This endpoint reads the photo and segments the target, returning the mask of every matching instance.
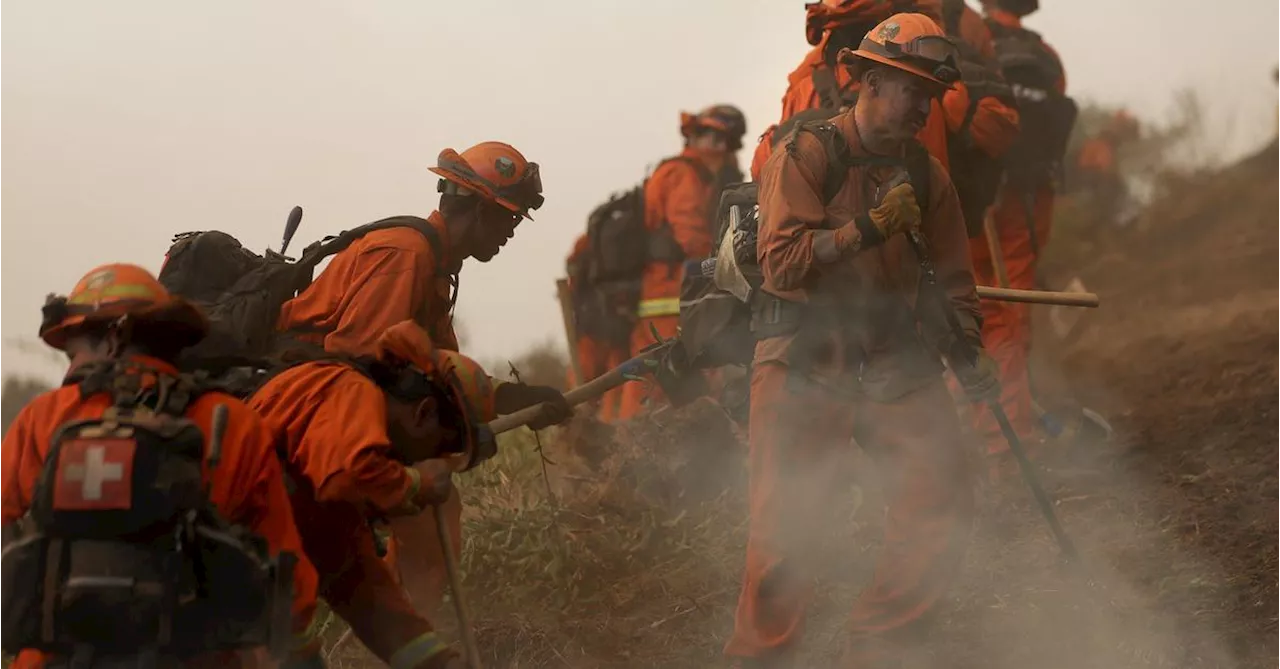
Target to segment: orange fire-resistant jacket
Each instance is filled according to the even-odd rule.
[[[391,445],[386,432],[386,409],[384,393],[374,382],[352,367],[338,362],[322,361],[302,364],[282,372],[267,383],[250,398],[249,405],[263,416],[276,433],[288,455],[287,468],[291,476],[300,477],[310,484],[318,501],[325,503],[347,503],[375,513],[387,513],[403,506],[413,485],[406,468],[390,455]]]
[[[259,412],[274,432],[287,459],[285,470],[295,485],[291,498],[306,551],[320,573],[320,596],[351,625],[358,639],[385,662],[433,649],[437,644],[429,621],[415,610],[397,579],[393,566],[377,555],[368,519],[402,508],[415,488],[406,467],[393,458],[386,428],[387,415],[384,394],[374,382],[350,366],[330,361],[317,361],[296,366],[271,379],[250,400],[250,407]]]
[[[847,360],[860,367],[861,386],[869,396],[890,399],[906,393],[936,378],[941,369],[933,352],[921,349],[914,330],[914,310],[921,284],[920,267],[904,235],[894,236],[876,248],[863,250],[832,265],[820,266],[812,253],[815,231],[846,223],[870,209],[876,188],[899,173],[894,167],[856,167],[850,170],[845,186],[824,206],[822,192],[828,157],[820,139],[809,132],[797,133],[794,150],[776,152],[766,165],[760,188],[761,227],[759,233],[758,259],[764,276],[764,291],[793,302],[831,301],[849,308],[870,310],[871,318],[865,320],[851,336],[865,361]],[[955,191],[944,168],[932,158],[928,202],[920,228],[928,242],[938,278],[972,340],[977,340],[978,302],[974,286],[963,217]],[[755,354],[756,363],[772,361],[793,362],[790,352],[797,335],[784,335],[761,340]],[[851,110],[831,120],[849,144],[852,156],[868,156],[857,135]],[[925,339],[936,344],[950,334],[937,323],[926,324]],[[848,373],[853,369],[833,369],[833,374]]]
[[[978,102],[968,126],[968,133],[975,146],[993,158],[999,158],[1011,147],[1018,134],[1018,111],[995,97],[982,97]],[[953,89],[945,94],[943,100],[943,112],[947,133],[955,133],[960,131],[972,101],[968,88],[962,83],[957,83]]]
[[[405,320],[415,320],[429,333],[434,343],[441,348],[456,350],[458,346],[452,323],[450,298],[453,287],[450,280],[462,263],[460,259],[444,257],[445,249],[434,249],[424,235],[409,227],[379,230],[369,233],[332,258],[329,265],[306,290],[282,307],[277,329],[323,345],[326,350],[354,355],[371,354],[378,336],[389,327]],[[444,247],[448,245],[447,226],[438,211],[427,217]]]
[[[197,425],[207,437],[211,431],[214,408],[221,403],[229,411],[218,467],[204,471],[211,501],[227,521],[244,526],[264,538],[273,552],[290,551],[298,557],[294,578],[293,619],[298,644],[305,644],[315,608],[318,575],[306,557],[294,520],[272,436],[263,421],[241,401],[225,393],[209,391],[192,402],[185,415]],[[21,518],[32,505],[34,490],[57,428],[70,421],[99,417],[112,405],[108,393],[100,393],[82,400],[78,386],[66,385],[41,395],[26,406],[4,436],[2,466],[2,513],[0,521],[7,525]],[[155,374],[177,375],[177,369],[169,363],[145,355],[131,358],[146,385],[155,383]],[[14,667],[43,667],[43,658],[34,651],[23,651]]]
[[[657,235],[664,227],[668,230],[687,258],[703,258],[710,255],[713,242],[708,215],[708,205],[713,185],[712,171],[695,150],[686,148],[678,158],[665,161],[655,170],[645,185],[644,193],[646,229]],[[677,262],[653,261],[646,266],[642,276],[641,299],[637,315],[642,318],[678,315],[683,264]]]

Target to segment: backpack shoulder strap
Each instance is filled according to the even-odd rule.
[[[298,266],[310,271],[325,258],[337,254],[368,234],[380,230],[403,227],[413,228],[426,238],[434,253],[439,254],[443,245],[438,233],[429,221],[420,217],[404,215],[381,219],[325,238],[308,246],[298,262]]]
[[[906,169],[922,213],[928,210],[932,168],[929,152],[919,141],[914,139],[907,143],[905,158],[858,157],[853,156],[849,146],[834,124],[827,122],[803,124],[798,131],[805,131],[816,135],[823,144],[827,154],[827,166],[822,193],[824,203],[829,203],[843,186],[849,169],[859,166],[900,165]],[[789,144],[789,149],[794,143],[794,137]]]
[[[815,136],[822,144],[828,160],[823,182],[822,197],[824,203],[829,203],[838,193],[843,186],[849,169],[861,163],[853,157],[847,142],[836,126],[829,121],[802,123],[788,143],[788,151],[794,151],[795,142],[800,132],[807,132]]]
[[[84,365],[71,372],[64,381],[64,385],[77,385],[82,401],[94,395],[105,392],[110,394],[113,407],[128,409],[141,406],[151,407],[153,411],[181,418],[191,404],[203,394],[220,389],[197,375],[182,373],[176,375],[149,369],[120,360],[107,360]],[[144,386],[142,382],[144,373],[156,376],[154,385]]]

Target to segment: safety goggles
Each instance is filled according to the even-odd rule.
[[[950,84],[960,80],[959,60],[955,46],[944,36],[924,35],[902,43],[887,41],[880,43],[870,39],[863,39],[860,49],[894,60],[902,60],[921,68],[943,83]]]

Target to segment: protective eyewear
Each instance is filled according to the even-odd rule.
[[[902,43],[887,41],[882,44],[870,39],[863,39],[860,49],[895,60],[904,60],[924,69],[935,78],[944,83],[950,84],[960,80],[961,76],[958,64],[959,60],[955,46],[946,37],[933,35],[924,35]]]
[[[477,173],[464,161],[442,158],[439,162],[439,168],[457,175],[466,181],[486,189],[495,196],[512,201],[516,204],[525,206],[528,210],[537,210],[544,202],[544,198],[541,194],[542,185],[538,163],[527,162],[524,172],[515,184],[505,187],[500,187]],[[462,195],[474,194],[474,190],[453,183],[443,179],[438,186],[438,192]]]

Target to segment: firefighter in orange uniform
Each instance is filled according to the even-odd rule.
[[[67,353],[71,368],[61,388],[40,395],[22,410],[3,438],[3,522],[7,536],[30,512],[38,483],[58,428],[75,421],[100,418],[113,406],[112,387],[133,384],[140,396],[168,406],[176,400],[186,403],[182,414],[196,425],[207,439],[212,437],[215,407],[222,405],[227,411],[219,461],[203,471],[211,504],[225,520],[244,527],[265,539],[272,552],[290,551],[299,559],[294,570],[294,651],[290,661],[306,666],[317,659],[320,647],[311,625],[315,606],[316,572],[304,556],[270,432],[257,415],[239,399],[218,391],[193,388],[185,399],[160,399],[183,388],[174,360],[182,349],[198,342],[207,334],[208,323],[194,304],[171,296],[148,271],[135,265],[115,264],[100,267],[87,274],[66,298],[50,299],[39,335],[49,346]],[[193,661],[197,666],[255,666],[249,658],[218,655]],[[12,666],[24,668],[44,667],[47,657],[33,650],[23,650]],[[107,374],[111,383],[101,388],[89,385],[101,373]],[[127,472],[132,469],[132,462],[121,462]]]
[[[991,211],[1009,287],[1019,289],[1037,289],[1036,264],[1040,251],[1049,240],[1055,194],[1055,182],[1062,168],[1057,158],[1042,155],[1045,144],[1058,142],[1047,135],[1060,135],[1063,148],[1070,128],[1060,131],[1054,128],[1059,113],[1053,110],[1047,115],[1039,110],[1046,105],[1065,99],[1065,76],[1059,56],[1036,34],[1023,29],[1020,18],[1038,9],[1038,0],[983,0],[987,26],[993,36],[998,60],[1002,47],[1013,50],[1021,62],[1031,61],[1040,65],[1036,68],[1020,67],[1018,72],[1003,72],[1016,91],[1032,91],[1029,97],[1018,97],[1020,135],[1006,157],[1006,179]],[[1027,366],[1031,342],[1031,305],[1008,302],[983,301],[983,341],[1001,368],[1002,404],[1016,433],[1029,439],[1035,434],[1036,423]],[[1009,448],[989,411],[975,413],[976,429],[986,442],[988,453],[1002,461]],[[972,244],[977,282],[986,285],[999,285],[985,238]],[[1035,72],[1030,78],[1018,81],[1029,72]]]
[[[739,127],[730,113],[726,114],[721,105],[694,114],[682,113],[680,130],[685,139],[685,148],[679,155],[662,162],[647,181],[644,190],[645,224],[650,233],[648,263],[643,272],[635,323],[630,342],[632,356],[654,342],[654,332],[664,339],[675,337],[678,325],[680,293],[685,260],[705,258],[711,254],[714,233],[710,201],[717,192],[716,177],[727,166]],[[620,419],[633,417],[648,401],[657,399],[661,394],[656,384],[632,382],[623,387]]]
[[[1081,146],[1076,161],[1077,174],[1079,179],[1078,190],[1089,194],[1097,221],[1107,224],[1122,224],[1128,197],[1127,187],[1118,167],[1117,153],[1123,144],[1139,137],[1139,125],[1137,120],[1125,110],[1117,110],[1097,134],[1086,139]]]
[[[1013,90],[1005,81],[998,68],[991,33],[980,15],[961,0],[942,0],[943,28],[956,44],[961,61],[962,82],[944,96],[943,106],[948,134],[952,178],[960,198],[970,236],[971,251],[981,284],[996,285],[989,270],[991,263],[982,223],[994,202],[1004,175],[1003,159],[1018,137],[1018,115]]]
[[[470,468],[493,453],[496,447],[483,425],[494,417],[490,381],[478,365],[458,353],[433,347],[425,331],[409,320],[385,330],[369,359],[321,358],[293,366],[273,377],[250,398],[249,405],[260,413],[279,439],[293,489],[291,498],[305,549],[320,574],[319,594],[376,656],[393,667],[437,668],[466,665],[435,634],[427,616],[414,609],[390,564],[379,557],[369,519],[384,517],[417,517],[428,505],[458,505],[449,475]],[[443,574],[434,583],[436,599],[443,595]],[[458,526],[451,527],[454,545],[462,545]]]
[[[932,104],[960,76],[954,50],[935,21],[921,14],[895,14],[869,32],[857,50],[841,55],[862,90],[854,107],[826,123],[803,125],[765,165],[760,188],[760,225],[757,255],[765,282],[753,323],[758,336],[753,367],[750,425],[750,522],[745,574],[727,654],[741,667],[787,667],[799,642],[831,496],[840,490],[840,454],[855,439],[883,469],[887,506],[885,537],[873,579],[853,605],[848,654],[842,667],[889,667],[926,630],[926,618],[945,594],[961,566],[972,512],[971,483],[962,428],[942,376],[945,355],[972,399],[979,402],[999,391],[994,363],[980,351],[973,363],[949,359],[956,346],[979,345],[978,308],[960,205],[945,168],[913,142]],[[939,284],[964,331],[961,342],[939,315],[930,318],[917,258],[903,233],[917,230],[929,245]],[[832,168],[845,179],[833,196],[825,197]]]
[[[278,328],[300,340],[322,345],[327,352],[351,355],[371,355],[381,334],[396,323],[411,319],[427,331],[436,347],[457,351],[458,344],[451,320],[463,261],[469,257],[485,263],[493,259],[514,235],[518,225],[544,202],[539,167],[508,144],[491,141],[478,144],[460,153],[450,149],[443,150],[431,171],[438,175],[439,209],[428,216],[431,235],[406,226],[371,232],[332,258],[328,266],[307,289],[282,307]],[[434,584],[444,564],[436,546],[434,522],[428,515],[393,521],[399,555],[405,556],[401,576],[420,610],[432,612],[437,605]],[[536,429],[567,420],[573,412],[559,391],[550,387],[503,382],[495,384],[493,403],[501,415],[542,403],[544,416],[530,426]],[[452,528],[458,527],[461,502],[454,500],[445,505]]]

